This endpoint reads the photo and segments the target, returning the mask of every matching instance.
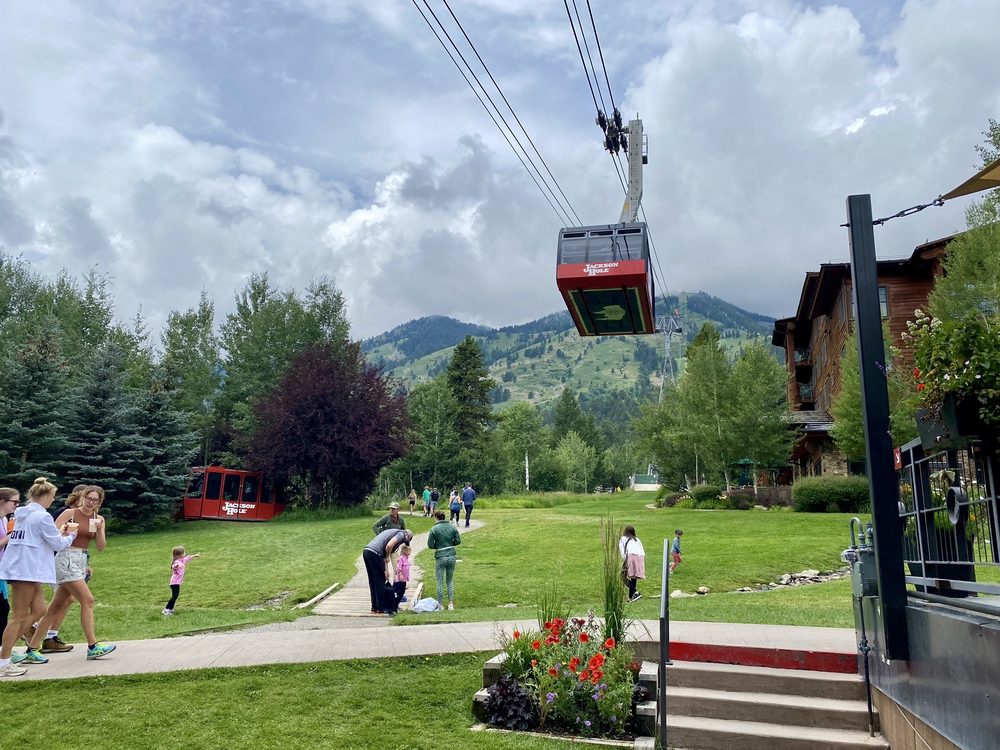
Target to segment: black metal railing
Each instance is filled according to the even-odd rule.
[[[657,683],[657,717],[658,747],[667,749],[667,665],[671,663],[669,655],[669,594],[668,587],[669,583],[670,549],[671,541],[664,538],[663,549],[661,583],[661,593],[659,617],[659,653]]]
[[[925,453],[918,439],[901,448],[901,467],[898,471],[900,495],[899,509],[904,561],[907,567],[906,582],[914,587],[908,595],[931,600],[947,599],[949,604],[982,611],[1000,612],[1000,602],[974,601],[980,595],[1000,596],[1000,515],[998,511],[998,463],[996,454],[975,443],[964,449]]]

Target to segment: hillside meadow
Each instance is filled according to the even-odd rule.
[[[617,525],[634,524],[647,552],[647,580],[639,585],[645,598],[629,606],[634,617],[651,618],[657,615],[663,540],[671,538],[675,528],[684,528],[684,562],[671,580],[670,588],[692,592],[700,586],[709,586],[710,596],[671,600],[672,617],[676,619],[851,626],[850,588],[841,581],[784,591],[747,594],[726,593],[741,587],[774,580],[783,573],[812,568],[827,571],[840,568],[839,553],[848,544],[848,515],[746,511],[706,511],[645,508],[651,496],[640,492],[617,495],[564,495],[482,498],[474,514],[487,526],[463,537],[456,574],[456,611],[429,615],[402,614],[393,621],[399,624],[438,621],[502,620],[534,616],[539,591],[555,582],[568,607],[580,613],[598,605],[601,520],[610,516]],[[203,521],[179,524],[165,531],[111,537],[106,551],[93,557],[98,636],[104,640],[147,638],[293,619],[308,612],[291,608],[334,583],[349,580],[376,516],[271,522],[259,524]],[[180,544],[203,556],[191,563],[174,617],[159,614],[167,597],[171,547]],[[72,608],[61,635],[68,641],[79,641],[78,609]],[[403,514],[416,533],[430,529],[430,519]],[[424,552],[417,559],[427,572],[433,571],[432,553]]]

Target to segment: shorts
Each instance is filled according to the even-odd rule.
[[[60,585],[65,583],[85,579],[88,556],[86,550],[70,547],[58,552],[55,557],[56,577],[56,584]]]
[[[671,553],[673,561],[675,565],[680,564],[682,560],[681,554],[676,552]]]

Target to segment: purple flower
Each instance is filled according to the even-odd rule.
[[[596,701],[599,701],[600,699],[600,694],[595,692],[592,696],[592,699]]]
[[[591,721],[589,720],[585,720],[584,723],[585,726],[589,728],[591,725]]]
[[[548,692],[546,696],[546,703],[548,704],[552,703],[555,699],[557,695],[553,692]]]
[[[615,715],[611,715],[610,718],[611,722],[615,723],[617,722],[617,718]]]

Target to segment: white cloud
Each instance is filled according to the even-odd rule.
[[[523,321],[559,308],[553,277],[557,220],[407,0],[213,4],[107,3],[87,12],[72,3],[19,1],[0,7],[0,243],[46,270],[99,268],[114,274],[121,317],[128,318],[141,303],[155,325],[208,289],[224,312],[249,273],[267,270],[280,285],[302,288],[318,273],[333,276],[346,294],[354,335],[371,335],[416,316],[440,313],[494,325]],[[969,176],[986,119],[1000,111],[993,30],[1000,27],[1000,5],[972,1],[918,0],[901,5],[805,5],[784,0],[734,2],[654,2],[595,9],[616,98],[624,113],[641,112],[650,142],[644,202],[669,289],[708,291],[759,312],[790,314],[805,272],[828,260],[845,258],[844,197],[871,191],[878,216],[930,199]],[[616,219],[622,195],[593,121],[593,106],[561,4],[478,0],[455,7],[585,224]],[[962,226],[961,202],[878,230],[880,253],[897,256]]]

